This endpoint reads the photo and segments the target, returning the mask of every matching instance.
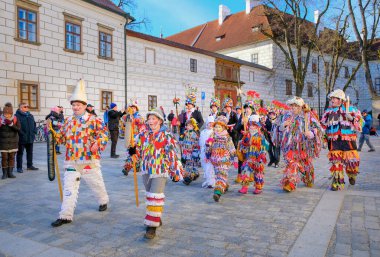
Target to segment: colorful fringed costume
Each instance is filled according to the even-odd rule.
[[[314,158],[318,157],[321,150],[323,131],[323,129],[317,118],[310,112],[306,113],[302,112],[299,116],[291,112],[287,112],[282,116],[281,125],[276,129],[280,129],[281,141],[281,149],[286,165],[281,183],[286,191],[292,191],[296,189],[296,185],[302,180],[307,187],[312,187],[314,182],[314,168],[312,162]],[[305,116],[306,116],[308,129],[312,132],[313,136],[312,138],[308,138],[305,134]],[[290,126],[283,126],[286,121],[290,121]],[[300,173],[301,179],[299,176]]]
[[[108,133],[102,120],[86,112],[83,116],[77,117],[69,117],[60,129],[56,131],[55,136],[57,144],[64,144],[66,149],[65,166],[64,181],[63,200],[59,217],[61,219],[68,220],[72,220],[77,200],[80,182],[82,178],[89,186],[97,198],[99,205],[103,205],[107,204],[109,200],[103,179],[100,167],[100,152],[105,149],[108,139]],[[99,145],[96,152],[91,151],[91,147],[95,144]]]
[[[238,149],[239,153],[238,154],[239,160],[243,162],[242,165],[242,188],[239,192],[243,193],[247,193],[248,187],[251,181],[251,178],[254,178],[255,193],[260,193],[263,188],[264,184],[264,168],[267,161],[266,155],[266,151],[268,148],[268,143],[266,139],[259,126],[254,126],[257,128],[253,130],[250,129],[248,133],[247,131],[239,143]]]
[[[199,173],[195,165],[197,160],[199,159],[199,150],[200,152],[199,143],[199,135],[197,131],[193,130],[185,130],[183,137],[183,140],[180,142],[182,150],[182,163],[183,161],[185,167],[184,182],[187,185],[191,183],[191,181],[195,180],[199,177]]]
[[[227,131],[228,130],[224,130],[220,132],[215,131],[211,136],[206,142],[206,156],[211,162],[214,167],[216,177],[216,181],[214,191],[214,195],[218,195],[219,197],[228,190],[228,170],[232,164],[237,167],[237,161],[236,150],[232,140]],[[216,200],[214,196],[215,201],[219,200],[219,198]],[[223,115],[219,117],[224,117]]]
[[[160,227],[161,219],[165,198],[164,191],[167,178],[169,177],[174,181],[178,181],[182,178],[183,170],[181,162],[178,160],[176,150],[176,142],[172,134],[166,131],[166,127],[162,126],[159,131],[155,134],[149,129],[137,135],[136,148],[137,159],[140,160],[140,170],[142,174],[146,191],[146,216],[144,222],[144,224],[150,227]]]
[[[333,180],[331,186],[331,190],[339,190],[344,188],[344,167],[351,183],[355,184],[356,177],[359,172],[359,167],[360,159],[357,150],[357,146],[356,142],[357,136],[356,132],[361,131],[362,125],[362,117],[359,111],[354,107],[350,106],[349,109],[350,116],[352,116],[354,120],[349,121],[346,116],[346,109],[344,105],[333,108],[328,108],[322,116],[321,122],[326,128],[326,132],[328,143],[328,148],[329,150],[328,157],[332,165],[330,169]]]

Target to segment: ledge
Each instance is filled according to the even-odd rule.
[[[42,44],[39,42],[35,42],[24,39],[22,39],[15,37],[14,39],[15,41],[25,43],[34,45],[39,46]]]
[[[84,55],[84,52],[80,51],[76,51],[64,48],[62,49],[66,52],[82,55]]]
[[[112,58],[108,57],[104,57],[99,55],[97,57],[100,59],[111,61],[114,61],[114,58],[110,57]]]

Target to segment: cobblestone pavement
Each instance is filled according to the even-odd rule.
[[[358,184],[348,189],[338,218],[333,236],[328,249],[327,257],[380,257],[380,174],[379,141],[379,137],[371,137],[371,142],[374,142],[377,147],[377,152],[367,153],[368,147],[364,146],[361,153],[361,172],[359,176]]]
[[[40,143],[35,145],[35,166],[39,167],[40,171],[26,171],[22,174],[16,173],[17,179],[0,180],[0,256],[274,256],[287,256],[300,236],[313,212],[328,189],[329,165],[326,157],[327,151],[323,150],[320,158],[315,161],[316,181],[314,188],[306,188],[301,184],[297,191],[289,194],[282,191],[279,185],[282,172],[281,168],[267,168],[264,192],[260,195],[253,195],[251,186],[249,195],[241,195],[237,192],[241,187],[233,182],[236,172],[232,171],[229,179],[231,185],[229,192],[223,195],[220,203],[215,203],[212,199],[212,190],[201,188],[202,177],[187,187],[181,183],[168,183],[165,191],[166,199],[163,221],[163,227],[159,228],[155,239],[150,241],[143,239],[144,231],[143,220],[145,212],[143,186],[139,175],[139,193],[141,205],[136,209],[132,175],[124,176],[121,172],[123,159],[109,159],[109,147],[103,155],[102,169],[105,182],[110,198],[109,210],[100,214],[97,210],[98,206],[86,183],[81,183],[78,201],[73,223],[57,228],[52,228],[49,224],[57,218],[60,204],[56,180],[52,182],[48,181],[46,167],[46,146]],[[338,220],[328,250],[328,256],[379,256],[380,234],[379,235],[380,186],[379,165],[380,140],[376,138],[372,140],[377,149],[375,153],[362,152],[362,171],[355,187],[350,186],[343,192],[335,193],[346,193]],[[122,140],[118,146],[119,153],[123,152]],[[58,157],[62,168],[63,155]],[[323,252],[327,250],[327,243]]]

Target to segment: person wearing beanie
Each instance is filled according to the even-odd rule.
[[[317,117],[315,117],[308,107],[300,97],[295,96],[286,102],[292,109],[283,115],[278,128],[282,136],[281,141],[281,147],[286,165],[281,182],[284,191],[289,192],[296,190],[297,184],[302,180],[307,187],[312,187],[314,183],[314,167],[312,162],[314,158],[318,157],[321,150],[322,142],[323,129]]]
[[[269,145],[261,128],[260,119],[259,115],[251,115],[248,122],[247,127],[247,131],[244,131],[242,140],[239,143],[237,153],[239,160],[242,161],[242,169],[241,180],[242,188],[238,191],[243,194],[247,194],[249,185],[251,181],[251,178],[253,178],[254,184],[254,194],[261,194],[263,189],[264,183],[264,169],[267,162],[266,151]]]
[[[116,148],[119,136],[119,124],[121,117],[126,113],[125,109],[123,112],[119,111],[117,106],[114,102],[110,104],[110,109],[108,113],[108,128],[110,132],[111,140],[111,158],[117,158],[120,156],[116,154]]]
[[[219,202],[221,195],[228,191],[229,186],[228,183],[228,171],[232,163],[237,170],[238,166],[238,162],[236,154],[236,150],[233,143],[231,138],[228,133],[227,129],[228,129],[227,125],[228,119],[224,116],[219,116],[215,121],[213,125],[213,132],[210,137],[206,141],[206,149],[205,154],[207,159],[211,162],[213,166],[215,171],[216,179],[214,191],[213,198],[215,202]]]
[[[357,146],[356,142],[357,138],[357,132],[362,131],[362,117],[359,111],[353,106],[349,106],[349,101],[347,101],[345,93],[341,89],[337,89],[329,94],[330,104],[322,116],[321,121],[326,130],[329,151],[328,158],[332,164],[330,170],[332,177],[331,190],[335,191],[344,189],[345,180],[344,177],[344,168],[351,185],[355,185],[356,179],[359,172],[360,157],[357,150]]]
[[[186,123],[186,128],[184,134],[182,135],[183,139],[180,141],[182,152],[182,156],[181,161],[184,166],[185,170],[184,179],[183,184],[188,185],[193,181],[194,181],[199,177],[199,173],[196,167],[196,162],[199,157],[199,143],[198,145],[199,137],[199,129],[194,118],[190,118]]]
[[[361,151],[363,145],[365,141],[369,148],[370,148],[368,152],[374,152],[375,150],[374,146],[371,144],[370,139],[370,132],[372,125],[372,117],[365,108],[362,112],[362,115],[364,122],[359,140],[359,144],[358,151]]]
[[[54,106],[56,107],[51,108],[51,112],[45,117],[45,121],[46,120],[50,119],[51,121],[52,126],[54,130],[59,130],[60,128],[63,124],[64,120],[62,120],[61,113],[60,113],[61,111],[59,107],[58,106]],[[55,147],[56,149],[56,154],[61,154],[60,149],[60,147],[57,143]],[[49,129],[48,127],[47,129]]]
[[[80,79],[71,97],[70,101],[73,112],[73,116],[67,118],[59,130],[53,130],[53,134],[57,143],[65,145],[66,151],[64,164],[65,170],[64,174],[63,197],[59,218],[54,222],[50,224],[54,227],[58,227],[72,222],[77,202],[80,184],[83,179],[87,185],[88,184],[93,194],[96,198],[99,206],[98,210],[101,212],[106,210],[108,205],[109,199],[105,186],[100,166],[101,152],[105,149],[108,139],[108,133],[102,120],[86,111],[87,101],[87,97],[85,91],[85,82]],[[48,118],[47,125],[49,128],[52,121]]]
[[[213,116],[208,116],[206,122],[206,128],[201,132],[199,140],[200,152],[201,165],[204,172],[204,176],[205,180],[202,184],[203,189],[204,188],[214,188],[215,184],[215,173],[214,168],[211,162],[206,157],[206,140],[212,135],[213,131],[213,125],[215,120]]]
[[[39,169],[33,166],[33,145],[37,131],[36,123],[34,118],[32,114],[31,114],[29,110],[29,104],[22,102],[19,105],[19,109],[17,110],[15,115],[17,118],[21,126],[19,133],[19,146],[16,158],[17,160],[17,172],[23,173],[23,156],[24,150],[26,150],[27,170],[37,170]]]
[[[15,156],[18,149],[19,137],[18,133],[20,130],[21,126],[16,116],[13,115],[13,107],[11,103],[6,103],[3,109],[3,112],[0,116],[0,145],[1,161],[3,174],[2,179],[11,178],[16,178],[13,174],[13,170],[15,165]]]
[[[183,168],[181,163],[177,156],[176,146],[177,142],[171,133],[167,131],[164,125],[164,118],[161,109],[153,109],[146,114],[148,129],[140,133],[136,138],[136,145],[128,148],[129,155],[139,161],[140,170],[145,188],[146,192],[146,215],[144,221],[146,228],[145,238],[152,239],[156,236],[156,229],[162,225],[162,216],[165,199],[165,194],[164,194],[166,182],[168,177],[174,182],[182,181]]]

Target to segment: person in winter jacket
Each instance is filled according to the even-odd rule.
[[[119,124],[120,118],[127,112],[122,112],[117,110],[117,106],[114,102],[110,104],[110,109],[108,113],[108,128],[110,132],[111,144],[111,158],[117,158],[120,156],[116,154],[116,148],[119,135]]]
[[[372,124],[372,116],[368,114],[367,110],[363,110],[362,112],[362,116],[364,120],[364,123],[362,128],[362,132],[359,139],[359,144],[358,151],[361,151],[363,145],[365,141],[369,148],[370,148],[369,152],[374,152],[375,150],[374,146],[371,144],[370,139],[370,131]]]
[[[29,105],[23,102],[19,104],[19,109],[17,110],[15,115],[19,121],[21,126],[19,133],[19,143],[17,155],[17,172],[22,173],[23,171],[22,167],[23,159],[23,153],[26,149],[27,159],[27,170],[37,170],[39,169],[33,166],[33,145],[35,137],[37,130],[35,121],[33,115],[29,111]]]
[[[11,178],[15,178],[13,172],[15,161],[15,155],[18,150],[18,144],[19,138],[18,133],[20,129],[20,124],[15,116],[13,116],[13,108],[11,103],[6,103],[3,109],[3,113],[0,117],[0,150],[2,162],[2,168],[3,174],[2,179]]]

